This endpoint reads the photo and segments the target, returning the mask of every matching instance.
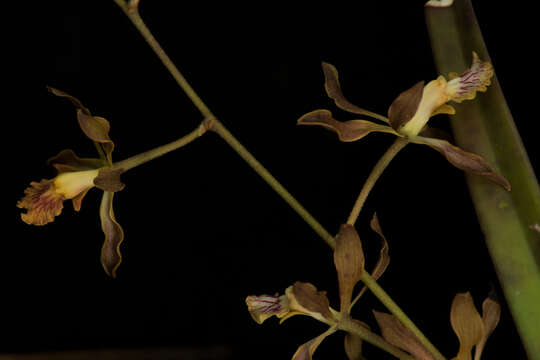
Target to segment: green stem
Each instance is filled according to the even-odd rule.
[[[254,157],[249,152],[225,127],[220,121],[215,118],[209,109],[196,93],[169,58],[141,19],[137,9],[137,0],[130,7],[125,0],[114,0],[126,14],[158,56],[179,85],[203,115],[207,122],[206,128],[216,132],[304,219],[331,248],[335,248],[335,239]],[[406,140],[398,138],[379,161],[373,170],[359,196],[347,223],[354,224],[369,192],[385,168],[395,155],[407,144]],[[436,359],[445,359],[439,353],[383,290],[376,283],[368,274],[364,272],[372,282],[365,281],[366,285],[384,305],[393,304],[389,310],[400,319],[408,319],[403,323],[421,339],[425,339],[431,352],[438,355]],[[118,167],[122,165],[131,168],[174,149],[184,145],[199,136],[199,129],[198,129],[175,142],[150,151],[144,156],[136,156],[134,160],[127,159],[116,164]],[[401,316],[396,315],[398,309]],[[411,357],[401,357],[406,360]]]
[[[229,132],[221,122],[215,119],[209,129],[215,132],[227,142],[271,187],[294,209],[331,248],[335,248],[335,239],[282,185],[278,181],[252,154]]]
[[[436,348],[424,335],[391,298],[366,271],[364,271],[361,280],[370,290],[396,318],[414,334],[426,349],[433,355],[436,360],[444,360],[445,358]]]
[[[363,327],[356,322],[349,319],[342,319],[337,325],[338,329],[343,330],[355,335],[359,336],[362,340],[371,344],[391,354],[400,359],[405,360],[414,360],[414,357],[408,354],[387,342],[385,339],[378,335]]]
[[[379,160],[374,167],[368,178],[364,184],[346,223],[349,224],[354,225],[367,198],[374,185],[390,162],[397,154],[408,142],[405,138],[398,137],[386,152]]]
[[[137,5],[129,6],[125,0],[114,0],[118,5],[122,9],[138,30],[149,45],[151,47],[178,84],[206,119],[213,116],[210,110],[190,85],[171,60],[155,38],[154,37],[140,16]]]
[[[114,168],[121,168],[126,171],[163,155],[169,152],[177,149],[191,142],[204,134],[206,129],[203,124],[188,134],[177,140],[159,147],[153,149],[123,160],[118,162],[114,163]]]

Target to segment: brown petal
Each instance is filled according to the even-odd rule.
[[[116,220],[113,209],[113,201],[114,193],[105,191],[102,200],[100,208],[100,216],[102,229],[105,235],[105,238],[101,253],[101,262],[106,272],[109,276],[116,277],[116,271],[120,264],[122,259],[119,247],[124,237],[123,230]]]
[[[324,291],[318,291],[314,285],[310,283],[297,281],[292,287],[292,292],[293,298],[289,298],[291,311],[297,310],[294,305],[294,300],[302,307],[310,312],[321,314],[324,318],[331,319],[333,317],[329,308],[329,301]]]
[[[469,292],[465,293],[460,293],[456,295],[452,303],[450,315],[450,319],[451,325],[459,340],[460,345],[457,357],[464,360],[471,360],[471,349],[482,340],[485,331],[483,322],[474,304],[472,297]]]
[[[412,332],[408,329],[393,315],[375,311],[373,311],[377,322],[381,330],[383,338],[391,344],[410,353],[418,360],[432,360],[434,359]]]
[[[68,149],[62,151],[58,154],[48,160],[48,163],[57,169],[60,173],[70,171],[78,171],[95,169],[100,168],[106,165],[102,159],[92,158],[79,158],[72,150]]]
[[[442,153],[450,163],[462,170],[486,177],[490,180],[497,183],[502,186],[508,191],[510,191],[511,187],[508,181],[503,177],[495,172],[487,162],[479,155],[465,151],[443,140],[418,136],[409,137],[410,142],[427,145]]]
[[[416,113],[423,95],[424,87],[424,81],[421,81],[414,85],[414,86],[403,92],[394,100],[389,109],[388,112],[389,123],[394,130],[397,130],[411,120]]]
[[[370,223],[371,229],[377,233],[380,237],[382,242],[382,246],[380,251],[378,260],[371,274],[374,280],[377,280],[385,271],[388,266],[390,261],[389,250],[389,246],[387,241],[385,237],[382,232],[376,213],[374,213],[373,217]]]
[[[121,168],[104,168],[99,171],[98,176],[94,179],[94,183],[99,189],[110,192],[116,192],[121,190],[126,186],[120,180],[120,175],[125,171]]]
[[[482,305],[482,319],[484,326],[484,335],[480,341],[476,346],[475,351],[475,359],[480,359],[481,354],[488,338],[494,330],[498,324],[500,319],[501,309],[499,303],[492,299],[488,297],[484,301]]]
[[[52,93],[57,96],[64,97],[71,101],[77,109],[81,109],[86,114],[90,115],[90,111],[85,107],[82,104],[79,100],[72,96],[60,90],[56,89],[52,87],[47,87],[48,91]]]
[[[106,119],[96,116],[92,116],[89,110],[85,107],[82,104],[78,99],[64,92],[48,86],[49,91],[57,96],[64,97],[71,101],[77,109],[77,118],[80,127],[87,137],[96,142],[102,146],[105,157],[109,164],[112,164],[111,153],[114,148],[114,144],[109,137],[110,124]]]
[[[319,125],[336,132],[340,140],[344,142],[350,142],[358,140],[373,132],[384,132],[398,135],[393,129],[387,126],[378,124],[365,120],[354,120],[343,122],[338,121],[334,119],[331,112],[327,110],[319,109],[308,113],[299,118],[297,122],[300,125]]]
[[[77,113],[77,116],[80,127],[87,137],[94,141],[98,143],[102,146],[105,153],[105,156],[109,164],[112,163],[111,154],[114,149],[114,144],[109,136],[110,126],[109,122],[104,118],[97,116],[92,116],[85,113],[79,109]]]
[[[363,342],[362,338],[357,335],[350,333],[346,333],[344,340],[344,346],[346,354],[349,360],[363,360],[364,358],[362,355],[362,346]],[[359,320],[351,319],[353,321],[369,330],[369,326]]]
[[[388,243],[382,232],[376,213],[375,212],[370,224],[372,230],[378,233],[382,242],[382,246],[380,250],[379,257],[375,266],[371,273],[372,279],[377,280],[383,274],[388,266],[390,261],[389,252],[389,248]],[[367,291],[367,287],[363,286],[359,293],[356,295],[355,302],[362,296],[365,291]]]
[[[365,260],[360,239],[354,227],[349,224],[342,224],[336,239],[336,247],[334,251],[334,261],[338,275],[340,299],[340,307],[341,311],[347,311],[351,302],[352,293],[355,285],[361,278],[364,267]]]
[[[386,119],[371,112],[361,108],[349,102],[344,96],[341,90],[338,73],[336,68],[332,65],[328,63],[322,62],[322,66],[325,78],[325,89],[329,97],[334,100],[336,105],[340,108],[344,110],[352,113],[371,116],[383,121],[388,122]]]
[[[335,332],[337,330],[333,327],[332,327],[320,335],[309,341],[300,346],[295,353],[292,358],[292,360],[311,360],[314,353],[318,347],[327,336]]]

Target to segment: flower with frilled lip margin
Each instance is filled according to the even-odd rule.
[[[116,220],[113,209],[113,200],[114,192],[122,190],[124,186],[120,181],[121,168],[113,168],[112,153],[115,145],[109,137],[110,126],[108,121],[101,117],[91,115],[90,111],[78,100],[64,92],[53,88],[47,88],[55,95],[66,98],[76,106],[78,123],[84,134],[94,142],[101,158],[80,158],[71,150],[64,150],[47,162],[58,170],[58,175],[53,179],[43,179],[39,182],[31,182],[29,187],[25,190],[25,196],[16,204],[20,208],[26,209],[26,213],[21,214],[22,220],[28,224],[37,225],[44,225],[53,221],[56,216],[60,214],[63,208],[63,201],[71,200],[76,211],[80,210],[83,198],[91,188],[96,187],[104,191],[100,208],[100,219],[105,238],[101,253],[102,264],[108,275],[115,277],[121,258],[119,247],[124,238],[123,230]]]
[[[438,114],[455,114],[455,109],[446,103],[452,101],[460,103],[464,100],[470,100],[475,98],[477,92],[484,92],[490,84],[493,73],[492,65],[488,62],[481,61],[477,54],[473,52],[473,59],[471,67],[459,76],[453,73],[449,75],[448,82],[442,75],[425,85],[423,81],[418,83],[398,96],[391,105],[388,111],[388,118],[365,110],[349,102],[344,96],[341,91],[336,68],[332,64],[322,63],[325,79],[325,88],[329,97],[333,99],[338,107],[352,113],[373,117],[388,124],[384,125],[365,120],[353,120],[345,122],[341,122],[334,119],[330,111],[322,109],[310,112],[299,118],[298,125],[319,125],[335,131],[341,141],[349,142],[358,140],[372,132],[381,132],[390,133],[406,139],[410,142],[429,146],[443,154],[450,163],[462,170],[484,176],[502,186],[509,191],[511,186],[506,179],[495,172],[487,162],[480,156],[463,150],[444,140],[423,136],[430,132],[426,125],[431,117]]]
[[[329,329],[311,340],[301,345],[293,356],[292,360],[311,360],[314,352],[326,337],[336,332],[342,322],[353,322],[358,326],[370,331],[368,326],[362,322],[350,318],[351,307],[364,292],[365,288],[360,291],[353,302],[351,301],[354,289],[363,274],[365,261],[361,242],[357,232],[351,224],[343,224],[336,238],[336,247],[334,251],[334,262],[338,277],[340,308],[339,312],[331,308],[325,292],[317,291],[316,287],[310,283],[298,282],[286,289],[285,295],[271,295],[249,296],[245,299],[251,316],[257,323],[261,324],[267,319],[273,316],[280,318],[280,323],[292,316],[301,314],[309,316],[330,325]],[[375,279],[381,277],[389,263],[388,246],[375,215],[372,220],[371,227],[382,238],[383,246],[372,274]],[[345,338],[345,351],[349,354],[359,354],[361,350],[362,340],[358,335],[348,333]]]

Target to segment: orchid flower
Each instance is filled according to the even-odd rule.
[[[365,110],[349,102],[344,96],[341,91],[336,68],[332,64],[322,63],[323,70],[325,77],[325,88],[329,97],[333,99],[338,107],[351,113],[370,116],[386,123],[385,125],[365,120],[352,120],[345,122],[336,121],[329,110],[321,109],[307,113],[298,119],[298,125],[320,125],[336,132],[340,140],[344,142],[357,141],[372,132],[381,132],[390,133],[414,143],[427,145],[443,154],[450,163],[462,170],[484,176],[502,186],[509,191],[511,186],[506,179],[495,172],[487,162],[480,156],[463,150],[444,140],[423,136],[429,132],[426,125],[431,117],[438,114],[455,114],[455,109],[448,102],[453,101],[458,103],[475,98],[477,92],[485,92],[490,84],[493,73],[492,65],[488,62],[481,61],[474,51],[471,67],[459,76],[454,73],[449,74],[449,82],[442,75],[426,84],[422,81],[399,95],[393,102],[388,111],[388,118]]]
[[[116,277],[116,271],[121,262],[121,254],[119,248],[124,236],[122,228],[115,219],[113,208],[113,201],[114,193],[123,189],[124,185],[120,181],[120,175],[124,169],[113,167],[112,156],[114,145],[108,134],[110,129],[109,122],[104,118],[91,115],[90,111],[78,100],[64,92],[50,87],[49,91],[58,96],[66,98],[76,106],[78,122],[84,134],[95,143],[101,158],[80,158],[71,150],[64,150],[47,162],[58,170],[58,175],[53,179],[43,179],[39,182],[31,182],[29,187],[25,190],[25,195],[17,204],[18,208],[26,209],[26,213],[21,214],[22,220],[28,224],[37,225],[44,225],[53,221],[62,212],[64,200],[72,200],[74,211],[79,211],[84,197],[91,188],[96,187],[104,191],[100,208],[100,219],[105,238],[101,253],[101,261],[106,273],[112,277]]]
[[[325,292],[317,290],[315,286],[309,283],[298,282],[286,289],[284,295],[273,295],[247,296],[246,301],[251,317],[260,324],[274,315],[283,321],[294,315],[307,315],[331,326],[326,331],[300,346],[293,356],[292,360],[311,360],[315,351],[325,338],[338,330],[342,322],[354,323],[368,332],[370,327],[360,321],[350,318],[350,313],[352,306],[364,292],[365,288],[361,290],[353,301],[351,301],[355,285],[359,282],[364,271],[364,256],[359,236],[353,226],[349,224],[343,224],[336,238],[336,247],[334,253],[334,261],[338,276],[338,280],[340,300],[340,312],[331,308]],[[373,278],[379,278],[385,270],[389,262],[388,245],[382,234],[377,218],[374,216],[370,227],[382,237],[383,244],[378,261],[372,273]],[[345,350],[349,357],[355,356],[361,352],[362,338],[356,334],[348,333],[345,338]]]

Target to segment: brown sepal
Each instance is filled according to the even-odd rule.
[[[392,133],[397,135],[393,129],[387,126],[378,124],[365,120],[352,120],[344,122],[339,121],[333,118],[332,113],[328,110],[320,109],[307,113],[298,119],[297,124],[302,125],[319,125],[336,132],[340,140],[344,142],[350,142],[358,140],[373,132],[383,132]]]
[[[357,282],[360,281],[364,268],[365,259],[360,239],[354,227],[349,224],[342,224],[336,239],[336,247],[334,251],[334,261],[338,276],[340,299],[340,307],[341,311],[348,311],[351,300],[353,290]]]
[[[319,313],[326,318],[332,318],[331,312],[329,308],[329,301],[324,291],[317,291],[316,287],[312,283],[302,282],[299,281],[294,283],[292,288],[292,292],[295,298],[299,305],[312,312]]]
[[[96,187],[102,190],[112,192],[116,192],[121,190],[126,186],[120,180],[120,175],[125,171],[121,168],[102,168],[99,172],[97,177],[93,181]]]
[[[408,352],[413,355],[416,360],[434,360],[433,356],[425,348],[413,333],[408,329],[394,316],[390,314],[379,312],[373,310],[374,315],[379,326],[380,327],[383,338],[391,344],[399,348]]]
[[[400,128],[413,118],[416,113],[423,95],[424,85],[424,81],[420,81],[414,85],[414,86],[403,92],[395,99],[389,108],[388,113],[389,122],[392,128],[397,131]]]
[[[85,107],[82,104],[78,99],[68,94],[67,93],[52,87],[47,86],[48,91],[59,97],[64,97],[71,101],[76,108],[79,109],[85,113],[89,115],[90,115],[90,111]]]
[[[322,61],[322,66],[324,74],[325,80],[325,89],[329,97],[334,100],[335,104],[340,108],[344,110],[352,113],[365,115],[369,115],[369,112],[349,102],[344,96],[341,90],[338,73],[337,69],[331,64]]]
[[[100,208],[100,214],[101,224],[105,237],[101,252],[101,262],[107,274],[115,279],[117,269],[122,261],[122,257],[120,251],[120,246],[124,238],[123,230],[115,218],[113,207],[113,202],[114,192],[104,192]]]
[[[456,167],[464,171],[469,172],[486,177],[490,180],[504,187],[507,191],[511,191],[511,186],[505,178],[494,171],[484,158],[476,154],[465,151],[458,147],[451,144],[444,140],[416,136],[414,137],[409,137],[409,140],[416,143],[428,145],[443,154],[450,163]]]

